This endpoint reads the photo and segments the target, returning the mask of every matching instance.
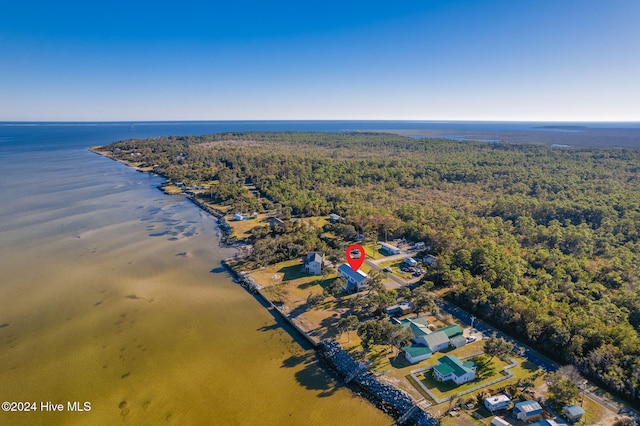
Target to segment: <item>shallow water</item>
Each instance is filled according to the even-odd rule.
[[[133,171],[127,167],[78,148],[49,150],[45,143],[36,150],[3,151],[0,156],[0,314],[0,401],[37,401],[37,413],[0,413],[0,424],[240,424],[280,425],[287,424],[390,424],[392,420],[342,386],[325,371],[310,350],[303,348],[259,302],[230,280],[220,267],[220,260],[233,254],[217,245],[215,221],[183,198],[166,196],[157,189],[159,179]],[[91,402],[90,412],[67,412],[67,401]],[[42,412],[40,402],[65,403],[65,412]]]

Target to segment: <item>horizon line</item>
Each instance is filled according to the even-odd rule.
[[[427,123],[450,123],[459,122],[482,123],[493,123],[497,122],[504,123],[636,123],[640,124],[640,118],[633,120],[609,120],[605,119],[587,120],[582,119],[578,120],[572,120],[568,119],[556,120],[526,119],[519,120],[515,119],[193,119],[195,120],[183,119],[115,120],[0,120],[0,124],[36,124],[40,123],[49,124],[64,124],[125,123],[131,124],[142,123],[197,123],[220,122],[404,122]]]

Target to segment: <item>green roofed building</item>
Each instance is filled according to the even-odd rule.
[[[445,333],[449,339],[453,338],[454,337],[463,335],[463,330],[460,326],[453,324],[455,325],[450,325],[437,330]]]
[[[429,348],[423,345],[413,345],[407,346],[402,348],[405,354],[405,358],[411,363],[416,363],[429,358],[433,352]]]
[[[427,335],[433,333],[428,327],[427,321],[424,318],[420,317],[418,318],[408,318],[400,320],[394,318],[392,321],[401,325],[406,328],[410,329],[414,337],[415,338]]]
[[[453,355],[448,355],[440,358],[437,365],[433,369],[433,375],[435,379],[443,382],[451,380],[459,385],[471,381],[475,379],[476,369],[475,363],[471,362],[472,361],[462,362],[460,359]]]

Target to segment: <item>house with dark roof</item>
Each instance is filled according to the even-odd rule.
[[[273,229],[276,227],[284,227],[284,221],[274,216],[270,216],[272,217],[268,217],[267,220],[271,229]]]
[[[437,365],[433,367],[433,375],[436,380],[444,382],[447,381],[453,381],[459,385],[471,381],[475,379],[476,369],[475,363],[471,361],[463,362],[457,357],[453,355],[448,355],[440,358]]]
[[[322,274],[322,270],[324,266],[324,252],[311,252],[306,255],[303,261],[304,268],[306,273],[313,275],[318,275]]]
[[[368,275],[359,269],[355,272],[348,264],[344,263],[337,268],[338,274],[346,279],[347,283],[343,289],[348,292],[359,292],[368,288]]]
[[[414,311],[414,304],[410,301],[403,301],[403,302],[390,306],[384,309],[385,313],[391,316],[400,316],[408,314]]]
[[[541,419],[543,410],[539,403],[533,400],[525,400],[527,401],[522,401],[515,404],[512,413],[514,418],[527,422],[539,420]]]

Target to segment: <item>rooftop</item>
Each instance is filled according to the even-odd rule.
[[[404,327],[410,329],[414,336],[414,337],[425,336],[433,332],[428,328],[428,324],[425,319],[420,317],[421,318],[409,318],[398,320],[398,323]]]
[[[432,333],[425,336],[424,337],[425,340],[428,345],[432,347],[440,345],[449,342],[449,337],[444,333],[440,331],[437,331]]]
[[[470,372],[472,372],[475,365],[473,362],[465,362],[463,363],[460,359],[453,355],[442,356],[438,361],[440,363],[434,367],[443,377],[451,373],[459,377]]]
[[[531,413],[537,411],[542,411],[542,407],[540,405],[537,401],[529,400],[525,400],[527,401],[522,401],[515,404],[514,405],[514,411],[518,411],[527,413]]]
[[[407,346],[402,348],[404,351],[413,357],[421,356],[423,355],[430,354],[432,351],[427,347],[423,345],[410,345],[412,346]]]
[[[459,326],[454,324],[442,328],[437,331],[443,332],[447,335],[448,339],[463,334],[463,329]]]
[[[585,413],[584,409],[582,407],[575,405],[570,405],[572,406],[567,406],[563,408],[564,412],[571,416],[577,416],[584,415]]]
[[[338,271],[341,275],[345,276],[348,280],[353,281],[358,284],[363,281],[367,278],[367,274],[360,270],[354,271],[348,264],[344,263],[338,267]]]
[[[324,253],[322,252],[309,252],[306,256],[304,260],[305,265],[306,264],[314,261],[319,263],[323,263],[324,257]]]

